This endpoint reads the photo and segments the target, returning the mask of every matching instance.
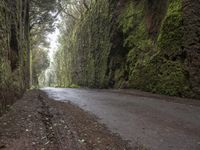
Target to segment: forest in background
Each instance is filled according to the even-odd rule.
[[[45,82],[47,86],[70,87],[111,88],[131,88],[163,94],[187,97],[199,98],[200,94],[200,57],[199,50],[200,44],[199,40],[200,36],[200,14],[196,13],[200,7],[198,2],[190,0],[105,0],[98,1],[94,0],[0,0],[0,67],[0,110],[4,110],[8,104],[13,103],[14,99],[21,96],[26,90],[32,87],[38,87],[39,82]],[[58,27],[60,31],[58,49],[54,56],[53,63],[48,57],[48,51],[50,44],[48,40],[48,34],[54,32],[56,27],[56,19],[60,22]],[[50,71],[46,72],[44,71],[50,67]]]

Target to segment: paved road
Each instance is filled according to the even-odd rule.
[[[77,105],[83,109],[92,113],[96,115],[100,120],[103,123],[113,132],[120,134],[124,139],[129,140],[132,145],[136,142],[143,144],[147,147],[153,150],[200,150],[200,106],[195,106],[171,102],[163,100],[165,97],[160,96],[160,97],[149,96],[148,94],[143,93],[142,95],[135,92],[132,93],[124,91],[108,90],[100,90],[78,89],[47,88],[44,88],[43,91],[47,92],[50,97],[56,100],[69,101]]]

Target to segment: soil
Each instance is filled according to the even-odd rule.
[[[129,140],[129,143],[134,147],[136,142],[137,143],[141,144],[150,149],[155,150],[200,150],[200,114],[200,105],[197,105],[200,101],[196,100],[192,100],[180,98],[172,97],[170,98],[165,96],[132,90],[112,90],[100,89],[54,88],[47,87],[40,90],[47,93],[49,97],[58,101],[70,102],[76,105],[84,110],[89,112],[101,119],[97,120],[105,124],[108,128],[108,129],[114,133],[118,133],[124,139]]]
[[[9,112],[4,115],[0,118],[0,149],[5,150],[120,150],[139,149],[143,149],[143,147],[137,146],[133,148],[130,147],[127,141],[122,140],[120,136],[112,133],[102,124],[98,123],[97,118],[89,113],[84,111],[78,107],[69,103],[56,101],[49,99],[47,95],[43,92],[38,90],[33,90],[26,93],[22,99],[17,101],[12,107],[11,105]]]

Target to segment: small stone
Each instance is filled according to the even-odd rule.
[[[86,140],[83,139],[79,140],[79,142],[84,143],[85,141]]]
[[[45,145],[49,144],[49,141],[45,143]]]

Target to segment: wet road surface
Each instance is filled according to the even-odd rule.
[[[105,124],[112,132],[117,133],[124,139],[129,140],[132,145],[136,142],[143,144],[148,148],[155,150],[200,150],[200,106],[195,106],[171,102],[162,100],[166,98],[161,96],[156,98],[144,93],[141,95],[136,92],[130,93],[126,92],[126,90],[122,91],[112,90],[101,90],[79,89],[57,88],[43,88],[42,90],[48,93],[49,97],[61,101],[69,101],[77,105],[81,108],[95,115],[99,118],[100,122]]]

